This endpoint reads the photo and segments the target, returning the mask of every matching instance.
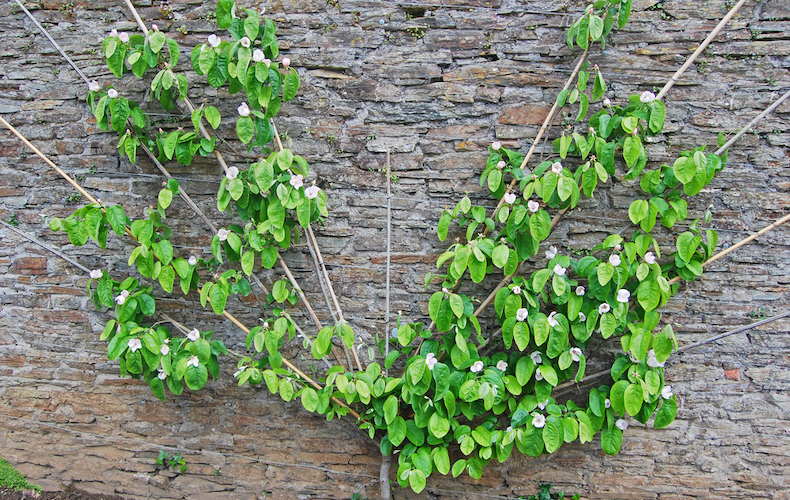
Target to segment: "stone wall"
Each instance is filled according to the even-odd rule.
[[[469,191],[481,204],[492,205],[476,186],[489,143],[496,138],[524,152],[579,54],[564,45],[564,30],[585,5],[577,1],[449,0],[441,5],[368,1],[280,0],[261,4],[277,23],[281,46],[303,78],[303,90],[296,100],[282,107],[278,126],[309,161],[330,198],[331,216],[317,232],[347,317],[367,341],[384,330],[386,204],[385,153],[390,148],[395,182],[392,204],[392,309],[412,321],[426,316],[427,298],[421,282],[443,249],[434,232],[441,210]],[[116,493],[131,498],[326,498],[377,497],[380,454],[373,443],[349,421],[326,421],[259,388],[236,387],[231,359],[223,360],[221,378],[200,391],[158,402],[145,384],[119,377],[117,363],[107,361],[99,333],[108,318],[85,298],[86,276],[69,264],[2,227],[0,273],[0,454],[47,490],[71,484],[92,492]],[[790,354],[787,319],[672,357],[666,374],[679,398],[679,418],[665,431],[630,426],[620,456],[604,456],[597,444],[567,445],[554,455],[533,459],[516,454],[508,462],[486,468],[482,479],[431,477],[421,498],[503,498],[533,493],[539,481],[551,481],[566,492],[607,499],[790,498]],[[146,158],[134,165],[118,158],[114,136],[98,131],[85,103],[86,86],[13,2],[0,4],[0,114],[103,201],[123,203],[134,218],[153,202],[162,178]],[[785,0],[748,2],[666,98],[669,123],[662,143],[651,144],[652,157],[669,161],[682,148],[716,143],[716,133],[736,131],[790,87],[790,8]],[[786,310],[790,301],[790,228],[779,228],[712,266],[702,279],[686,285],[664,310],[663,321],[677,324],[681,343],[692,342]],[[604,52],[595,46],[590,59],[604,69],[612,101],[624,103],[630,93],[659,89],[726,12],[725,1],[636,0],[629,26],[614,33]],[[721,244],[730,245],[790,210],[790,104],[786,103],[734,146],[728,167],[693,203],[687,225],[711,204]],[[79,206],[70,189],[7,131],[0,131],[0,217],[92,268],[108,268],[123,276],[128,242],[114,237],[106,252],[92,245],[74,249],[63,234],[46,230],[40,215],[65,216]],[[26,4],[91,79],[115,81],[98,56],[96,39],[111,29],[136,30],[122,1],[41,2]],[[551,240],[566,251],[587,247],[625,226],[633,183],[617,181],[564,218]],[[212,32],[213,1],[136,2],[143,18],[178,37],[186,52]],[[213,159],[188,166],[167,165],[210,217],[226,222],[213,205],[220,171]],[[160,299],[158,307],[190,325],[210,325],[230,346],[243,351],[243,339],[230,323],[202,310],[195,296]],[[207,247],[209,233],[178,200],[170,211],[177,252],[185,254]],[[299,245],[285,255],[322,317],[328,317],[307,249]],[[233,117],[237,99],[207,87],[190,71],[194,101],[218,99],[226,117]],[[157,472],[154,461],[160,450],[181,451],[189,468],[185,475]],[[254,297],[229,302],[228,310],[254,325],[261,311]],[[146,86],[129,77],[118,88],[141,101]],[[185,115],[157,116],[163,127],[189,126]],[[246,160],[223,145],[227,158],[241,165]],[[232,119],[219,130],[224,138],[234,137]],[[301,346],[294,344],[288,352],[301,360]],[[419,497],[398,489],[394,498]],[[548,136],[559,136],[562,126],[554,125]],[[267,285],[276,273],[259,273]]]

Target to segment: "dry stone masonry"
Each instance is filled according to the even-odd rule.
[[[423,279],[445,247],[434,235],[440,212],[468,192],[476,205],[496,205],[477,186],[493,139],[525,152],[578,56],[564,44],[565,29],[586,4],[577,1],[449,0],[433,3],[362,0],[280,0],[248,6],[262,9],[277,22],[281,48],[303,79],[299,97],[283,106],[277,123],[287,142],[310,162],[330,200],[330,216],[316,233],[349,323],[372,345],[375,334],[383,335],[386,262],[386,156],[392,154],[392,308],[412,322],[428,315]],[[121,378],[98,336],[106,319],[86,297],[84,273],[6,229],[0,231],[0,454],[46,491],[72,484],[79,489],[134,498],[214,499],[378,497],[379,447],[347,420],[325,420],[260,388],[236,387],[233,360],[223,357],[220,379],[200,391],[158,401],[143,382]],[[635,423],[627,431],[620,456],[605,456],[596,443],[566,445],[556,454],[535,459],[516,455],[504,464],[487,467],[481,480],[432,476],[420,498],[512,497],[534,493],[540,480],[590,499],[790,499],[790,321],[785,319],[670,358],[666,375],[679,399],[678,419],[667,429],[650,431]],[[117,154],[115,136],[100,132],[85,102],[86,86],[15,3],[0,4],[0,113],[88,190],[107,203],[122,203],[134,218],[155,202],[162,178],[145,157],[134,166]],[[790,87],[790,6],[783,0],[748,2],[667,97],[666,142],[649,145],[652,157],[674,159],[688,137],[715,146],[717,132],[734,133]],[[790,228],[779,228],[715,264],[663,308],[663,321],[674,324],[681,343],[693,342],[790,308]],[[735,145],[726,168],[694,202],[682,231],[711,205],[720,245],[732,244],[790,211],[790,106],[787,102]],[[613,34],[603,53],[596,45],[589,59],[606,71],[610,100],[623,103],[631,93],[659,89],[726,12],[729,1],[635,0],[630,24]],[[75,250],[65,234],[48,231],[41,216],[68,216],[82,201],[5,130],[0,133],[0,217],[91,268],[110,269],[117,277],[127,273],[125,240],[113,238],[106,252],[92,244]],[[115,80],[101,60],[97,39],[113,28],[132,32],[138,28],[121,0],[59,2],[42,1],[24,3],[91,80]],[[565,217],[550,240],[565,253],[586,249],[629,224],[626,214],[634,189],[628,181],[609,184],[595,202],[586,201]],[[141,15],[190,49],[214,31],[212,1],[135,2]],[[214,202],[221,173],[215,162],[203,159],[186,168],[173,164],[167,167],[208,215],[222,224]],[[229,347],[242,352],[244,340],[230,323],[201,308],[195,295],[159,300],[159,308],[185,323],[210,325]],[[208,247],[211,237],[185,204],[176,199],[168,213],[177,252],[192,253]],[[299,244],[285,256],[313,304],[324,304],[309,251]],[[193,86],[190,99],[217,105],[226,117],[234,116],[238,99],[212,88]],[[231,163],[251,162],[234,136],[232,119],[224,121],[219,133],[230,141],[221,148]],[[161,450],[183,453],[189,468],[185,475],[157,470],[155,460]],[[247,324],[256,324],[260,310],[254,296],[229,301],[228,309]],[[187,112],[167,114],[151,103],[149,109],[164,130],[191,125]],[[147,93],[143,82],[127,77],[117,87],[141,102]],[[551,129],[541,157],[551,156],[551,143],[573,119],[560,116]],[[296,342],[286,350],[307,369],[311,356]],[[408,490],[396,489],[394,498],[417,498]],[[264,284],[280,277],[262,273]],[[299,324],[310,323],[295,309]]]

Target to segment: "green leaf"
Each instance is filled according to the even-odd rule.
[[[431,452],[433,461],[437,471],[441,474],[446,475],[450,472],[450,461],[448,451],[446,447],[437,447]]]
[[[222,29],[227,29],[233,23],[233,19],[232,12],[234,5],[234,0],[219,0],[217,4],[216,13],[216,19],[218,27]]]
[[[633,167],[636,163],[642,151],[642,144],[640,138],[634,135],[635,136],[629,136],[624,140],[623,156],[628,167]]]
[[[426,484],[426,476],[420,469],[414,469],[409,472],[409,485],[415,493],[419,493],[425,488]]]
[[[449,432],[450,428],[450,424],[449,420],[443,417],[437,412],[431,415],[428,428],[432,435],[437,438],[441,439]]]
[[[636,200],[629,206],[628,214],[629,218],[633,224],[637,224],[641,221],[647,217],[649,209],[649,203],[645,200]]]
[[[697,167],[692,159],[685,157],[680,157],[674,162],[673,171],[675,178],[684,184],[690,182],[696,174]]]
[[[165,400],[165,396],[164,387],[163,381],[158,378],[159,377],[154,377],[150,382],[150,387],[154,395],[159,399],[163,401]]]
[[[205,109],[205,113],[204,115],[206,119],[213,129],[217,129],[221,122],[221,116],[217,108],[213,106],[209,106]]]
[[[169,293],[172,293],[175,276],[175,270],[170,265],[163,267],[159,274],[159,282],[162,289]]]
[[[464,315],[464,305],[461,296],[455,294],[451,294],[449,298],[450,306],[455,315],[459,318]]]
[[[220,315],[224,312],[227,296],[222,286],[214,284],[209,291],[209,297],[212,309],[216,314]]]
[[[498,268],[503,268],[507,264],[510,254],[510,250],[507,246],[503,244],[496,247],[492,254],[492,261],[494,265]]]
[[[621,1],[618,11],[618,16],[617,23],[619,28],[623,28],[627,23],[629,19],[631,11],[632,4],[632,0]]]
[[[290,73],[287,74],[283,85],[283,101],[287,102],[288,101],[293,99],[296,95],[300,84],[300,80],[298,74],[295,69],[291,68]]]
[[[310,387],[306,387],[303,391],[301,396],[301,400],[303,405],[305,409],[311,412],[315,412],[318,406],[319,400],[318,394],[314,389]]]
[[[247,251],[242,255],[241,260],[241,266],[244,273],[249,277],[252,273],[254,265],[255,253],[254,251]]]
[[[676,398],[674,395],[669,399],[662,399],[662,402],[661,406],[656,414],[653,427],[658,429],[667,427],[669,425],[673,422],[677,414],[677,405]]]
[[[676,243],[676,248],[681,259],[685,262],[690,262],[701,240],[699,236],[687,231],[678,236]]]
[[[651,104],[650,116],[648,126],[650,130],[654,133],[658,133],[663,129],[665,118],[665,107],[663,103],[658,100],[654,100]]]
[[[605,285],[610,281],[614,274],[615,270],[613,265],[607,262],[603,262],[598,265],[597,270],[597,277],[601,287]]]
[[[546,451],[549,453],[553,453],[559,449],[563,441],[564,435],[564,428],[558,418],[554,416],[550,416],[546,421],[545,425],[542,430],[542,438],[544,442]]]
[[[190,389],[194,391],[201,389],[207,382],[208,374],[206,366],[201,363],[196,367],[191,365],[187,368],[184,376],[184,380],[187,386]]]
[[[158,197],[158,203],[161,208],[166,209],[170,206],[173,198],[173,194],[170,190],[165,188],[165,189],[160,190]]]
[[[590,19],[589,24],[589,28],[590,36],[592,40],[596,40],[600,39],[603,33],[604,25],[603,19],[597,15],[593,15]]]
[[[604,452],[609,455],[616,455],[620,450],[622,443],[622,431],[618,428],[614,426],[611,428],[604,429],[601,434],[601,444]]]
[[[402,443],[406,436],[406,424],[405,420],[398,415],[392,423],[387,425],[387,436],[390,441],[394,446],[398,446]]]
[[[149,43],[151,51],[158,54],[160,52],[166,41],[164,33],[157,31],[149,32]]]
[[[638,414],[642,406],[643,400],[642,387],[638,384],[629,384],[626,388],[624,394],[624,402],[625,410],[629,415],[634,416]]]
[[[248,144],[252,139],[254,135],[254,123],[250,117],[239,117],[239,118],[236,124],[236,131],[239,138],[244,144]]]

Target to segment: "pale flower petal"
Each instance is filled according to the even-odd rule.
[[[516,295],[520,295],[522,292],[522,290],[520,286],[517,285],[512,288],[512,293]]]
[[[170,350],[169,346],[167,344],[163,344],[160,349],[160,354],[164,356],[168,354],[169,354]]]
[[[542,362],[542,356],[540,352],[539,351],[535,351],[530,354],[530,357],[534,364],[541,364]]]
[[[187,366],[191,366],[198,367],[200,363],[198,357],[193,355],[194,356],[191,356],[187,363]]]
[[[429,370],[433,370],[435,365],[438,363],[438,358],[437,360],[434,353],[428,353],[426,356],[425,362]]]
[[[240,106],[237,109],[239,115],[243,117],[248,117],[250,114],[250,109],[248,105],[244,102],[242,102]]]
[[[98,92],[102,89],[101,88],[100,84],[94,80],[91,80],[89,84],[89,90],[94,92]]]
[[[241,45],[246,48],[249,48],[251,44],[251,42],[249,38],[245,36],[240,41]]]
[[[232,180],[236,178],[237,177],[239,173],[239,169],[238,168],[234,166],[235,167],[229,167],[228,171],[226,173],[226,177],[228,180]]]
[[[313,185],[305,189],[305,194],[308,199],[313,199],[317,198],[320,191],[319,187],[315,185]]]
[[[545,416],[540,414],[534,416],[532,423],[533,427],[538,428],[542,428],[545,426],[546,420]]]
[[[651,265],[655,263],[656,262],[656,258],[653,252],[646,252],[644,256],[644,259],[646,263]]]
[[[263,51],[259,49],[255,49],[255,50],[252,57],[254,62],[263,62],[265,58]]]
[[[89,274],[90,278],[93,279],[99,279],[101,278],[103,274],[101,270],[97,269],[95,270],[91,270]]]
[[[556,162],[552,164],[551,169],[554,174],[561,174],[563,168],[560,162]]]
[[[626,289],[620,289],[617,293],[616,300],[619,302],[624,303],[628,303],[630,298],[630,292]]]
[[[584,296],[585,294],[585,288],[582,286],[577,286],[577,288],[575,290],[575,294],[578,296]]]
[[[558,254],[558,250],[556,246],[550,246],[549,250],[545,251],[545,255],[548,260],[552,259]]]
[[[564,276],[566,273],[567,269],[556,263],[553,269],[554,274],[558,275],[559,276]]]
[[[540,209],[540,204],[534,200],[530,200],[527,205],[530,212],[535,213]]]
[[[218,230],[217,234],[220,241],[224,241],[227,240],[228,236],[229,236],[230,232],[229,230],[223,228]]]
[[[508,367],[508,363],[503,360],[501,360],[497,362],[496,367],[499,370],[503,372],[505,372],[506,371]]]
[[[521,308],[517,310],[516,317],[517,321],[525,321],[528,315],[528,310],[525,308]]]
[[[607,303],[603,303],[599,306],[598,310],[599,314],[605,314],[609,312],[610,312],[611,308],[609,304]]]
[[[216,48],[221,44],[221,38],[215,34],[213,34],[208,37],[208,42],[211,47]]]
[[[569,351],[571,355],[574,362],[579,362],[581,358],[582,354],[582,350],[581,349],[577,347],[573,347]]]
[[[661,397],[664,399],[671,399],[673,395],[672,388],[670,385],[665,385],[662,389],[661,393]]]
[[[491,146],[494,151],[498,151],[501,147],[501,142],[497,141],[491,144],[493,145]]]
[[[614,254],[610,256],[608,260],[610,264],[616,267],[620,265],[621,263],[621,259],[619,255]]]
[[[142,348],[142,344],[140,340],[141,339],[133,338],[128,341],[128,346],[132,353],[133,353]]]
[[[505,194],[504,199],[505,203],[512,205],[516,200],[516,195],[513,193],[509,193]]]
[[[656,98],[655,94],[654,93],[649,91],[646,91],[641,94],[640,99],[642,103],[649,103],[655,100]]]
[[[484,363],[481,361],[477,361],[470,367],[470,371],[474,373],[478,373],[482,371],[484,367]]]
[[[555,319],[555,315],[558,313],[556,311],[552,311],[554,312],[551,312],[547,319],[549,325],[553,328],[559,325],[559,320]]]
[[[119,94],[116,89],[112,88],[110,88],[107,93],[109,98],[113,99],[117,98]]]
[[[625,431],[628,427],[629,425],[627,421],[623,419],[618,419],[615,424],[616,427],[622,431]]]
[[[200,337],[200,333],[197,329],[193,329],[187,334],[187,338],[191,341],[197,341]]]
[[[190,256],[188,260],[188,264],[192,266],[196,265],[197,263],[197,258],[194,256]]]
[[[298,174],[293,176],[292,176],[289,182],[291,186],[292,186],[297,189],[301,188],[303,185],[303,181],[304,177],[302,175]]]

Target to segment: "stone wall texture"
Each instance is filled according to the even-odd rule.
[[[369,343],[384,330],[386,255],[386,150],[392,150],[393,187],[392,212],[392,309],[412,321],[426,316],[427,295],[421,283],[444,248],[434,235],[439,214],[468,191],[479,204],[491,205],[476,183],[493,139],[525,152],[580,52],[564,45],[564,31],[586,4],[577,0],[446,0],[443,4],[401,3],[370,0],[266,0],[260,4],[277,23],[282,50],[303,77],[301,96],[282,107],[277,126],[307,159],[330,198],[331,217],[316,231],[347,318]],[[85,293],[87,278],[77,268],[4,228],[0,230],[0,454],[46,490],[69,485],[91,492],[114,493],[130,498],[218,499],[378,497],[379,448],[349,421],[327,421],[260,389],[233,383],[234,360],[225,357],[220,379],[199,392],[157,401],[143,382],[120,378],[117,363],[108,362],[99,334],[109,315],[95,310]],[[534,492],[539,481],[552,481],[558,490],[606,499],[789,499],[790,487],[790,320],[786,319],[679,354],[668,362],[667,376],[679,398],[679,418],[665,431],[630,426],[620,456],[604,456],[598,443],[564,446],[559,453],[534,459],[515,454],[508,462],[486,468],[482,479],[432,477],[420,496],[396,488],[394,498],[509,498]],[[0,112],[45,153],[103,201],[122,203],[135,218],[154,202],[162,177],[145,157],[136,166],[118,157],[115,136],[98,131],[85,102],[86,86],[15,3],[0,4]],[[667,96],[668,124],[662,141],[650,145],[651,158],[668,162],[683,148],[715,143],[718,132],[734,133],[790,87],[790,4],[785,0],[749,1]],[[693,342],[790,308],[790,227],[781,227],[711,266],[702,279],[684,286],[663,311],[663,321],[675,324],[681,343]],[[790,103],[785,103],[734,146],[728,167],[692,202],[689,219],[674,229],[683,230],[711,204],[721,244],[730,245],[790,211]],[[630,93],[659,89],[725,13],[730,3],[719,0],[635,0],[630,24],[613,34],[604,51],[595,46],[589,60],[604,69],[612,101],[624,103]],[[110,268],[116,276],[125,275],[129,242],[114,237],[106,251],[92,245],[73,248],[64,234],[47,230],[40,216],[66,216],[79,206],[71,189],[5,129],[0,130],[0,217],[91,268]],[[122,0],[38,1],[25,3],[91,80],[116,81],[99,58],[97,38],[112,29],[137,30]],[[588,247],[628,225],[626,213],[635,185],[617,180],[563,219],[551,240],[565,251]],[[143,18],[180,39],[184,52],[180,68],[188,69],[188,51],[213,31],[214,1],[136,1]],[[161,298],[158,307],[185,323],[213,330],[230,346],[243,351],[243,337],[230,323],[202,309],[195,296]],[[167,166],[211,218],[226,223],[213,204],[221,172],[214,159],[204,159],[186,168],[173,164]],[[246,164],[232,129],[237,98],[212,89],[189,69],[193,101],[217,103],[228,119],[219,132],[231,142],[222,149],[233,164]],[[179,200],[170,211],[177,254],[204,252],[211,235]],[[329,317],[307,248],[298,245],[285,255],[323,319]],[[190,469],[181,475],[157,471],[154,461],[160,450],[181,451]],[[228,309],[251,325],[262,313],[254,297],[230,300]],[[189,126],[188,116],[146,105],[163,127]],[[146,86],[132,77],[116,83],[123,93],[143,101]],[[307,369],[301,345],[295,342],[287,351]],[[266,284],[279,277],[277,269],[258,273]],[[309,332],[311,324],[295,309],[293,313]],[[557,137],[564,126],[556,122],[548,136]]]

